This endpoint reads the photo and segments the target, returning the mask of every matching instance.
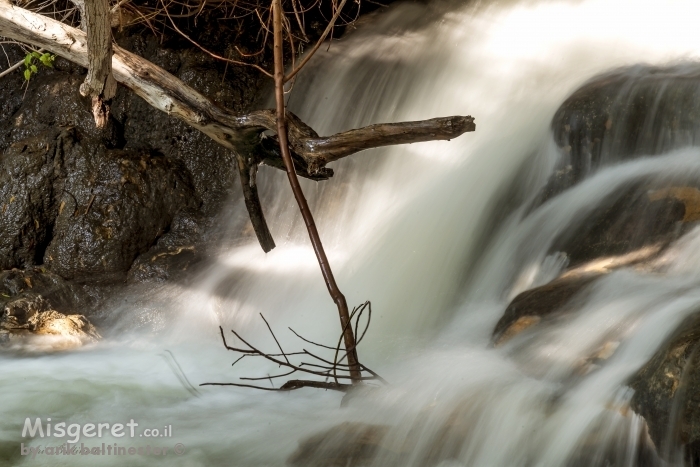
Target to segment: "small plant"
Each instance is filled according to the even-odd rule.
[[[37,73],[38,71],[37,63],[40,63],[45,66],[52,68],[56,56],[49,53],[41,53],[34,51],[27,54],[24,59],[25,70],[24,71],[24,76],[26,81],[30,80],[32,75]]]

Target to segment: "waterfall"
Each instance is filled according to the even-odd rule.
[[[217,328],[234,329],[267,350],[276,346],[259,314],[263,313],[285,348],[303,348],[288,326],[312,340],[335,345],[340,326],[283,172],[263,167],[258,176],[264,209],[278,247],[265,255],[251,236],[231,241],[248,228],[243,200],[235,199],[219,221],[218,244],[209,267],[188,285],[140,286],[105,309],[115,318],[102,344],[67,354],[0,356],[3,423],[0,427],[0,456],[8,465],[283,466],[303,439],[344,422],[387,426],[382,449],[372,463],[377,466],[521,466],[636,465],[646,437],[643,420],[627,409],[632,392],[625,384],[684,319],[700,307],[700,259],[696,249],[700,233],[693,231],[676,244],[664,274],[650,275],[627,268],[603,276],[573,314],[495,348],[490,334],[514,295],[558,276],[567,264],[556,248],[565,234],[575,232],[593,211],[621,189],[643,179],[681,180],[700,177],[700,153],[693,138],[640,140],[634,157],[603,157],[572,184],[545,200],[535,201],[563,159],[550,123],[561,104],[578,88],[599,73],[643,63],[659,66],[697,60],[700,48],[696,1],[680,0],[658,3],[627,0],[505,1],[400,3],[360,21],[357,29],[319,54],[299,77],[290,97],[290,108],[323,135],[372,123],[460,115],[474,115],[478,130],[453,140],[370,150],[335,163],[335,176],[327,182],[302,181],[340,287],[351,306],[370,299],[374,310],[372,326],[359,349],[360,359],[390,382],[389,386],[356,398],[342,408],[339,394],[311,389],[280,393],[228,387],[198,387],[199,383],[237,381],[240,376],[263,377],[281,372],[276,365],[247,358],[230,368],[235,356],[223,348]],[[81,438],[80,444],[166,445],[171,451],[163,456],[21,456],[19,446],[47,446],[56,440],[21,437],[26,417],[82,424],[138,422],[141,427],[173,426],[171,438]],[[582,363],[601,346],[615,345],[615,353],[595,371],[582,371]],[[184,455],[172,454],[176,442],[184,445]]]

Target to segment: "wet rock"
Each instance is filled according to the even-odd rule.
[[[179,164],[159,154],[142,151],[109,150],[100,145],[90,146],[76,141],[71,150],[64,157],[62,168],[65,174],[61,194],[57,200],[58,212],[53,228],[53,235],[44,255],[44,262],[51,271],[67,279],[89,282],[107,282],[124,280],[127,272],[136,257],[149,249],[169,228],[177,211],[198,205],[187,170]]]
[[[680,445],[685,446],[688,464],[697,466],[700,461],[700,393],[696,390],[700,385],[700,314],[696,313],[688,318],[678,327],[676,332],[657,352],[648,363],[631,378],[628,384],[635,391],[631,401],[631,406],[634,411],[644,417],[648,425],[650,435],[661,455],[668,458],[670,453]]]
[[[50,272],[43,267],[34,267],[23,270],[16,269],[0,271],[0,308],[7,306],[12,302],[12,308],[24,303],[35,303],[34,297],[38,296],[47,303],[49,308],[64,313],[71,313],[79,309],[83,314],[87,314],[96,304],[94,299],[82,285],[69,282],[57,275]]]
[[[602,167],[643,155],[658,155],[673,149],[697,144],[700,138],[700,63],[686,63],[667,67],[656,67],[641,65],[617,70],[594,77],[575,92],[560,106],[552,120],[552,129],[555,141],[561,149],[561,157],[557,169],[534,204],[538,205],[567,188],[579,182],[589,174]]]
[[[508,306],[504,314],[498,322],[494,330],[492,338],[495,345],[501,345],[526,329],[541,322],[542,320],[553,319],[566,313],[575,298],[585,294],[587,287],[593,284],[603,274],[597,273],[590,273],[586,274],[571,274],[557,279],[547,284],[521,293],[514,298]]]
[[[82,73],[68,73],[42,67],[38,75],[32,80],[21,104],[7,120],[0,121],[0,150],[12,144],[48,131],[63,128],[76,128],[82,136],[99,142],[110,148],[123,146],[120,124],[112,118],[106,128],[101,130],[96,128],[89,100],[79,95],[79,87],[85,78]]]
[[[156,243],[159,237],[170,230],[172,220],[180,210],[198,206],[187,170],[179,163],[154,152],[108,149],[100,142],[80,134],[74,129],[50,129],[40,135],[16,142],[0,157],[0,209],[5,212],[0,221],[0,267],[5,269],[43,264],[51,271],[64,278],[88,282],[106,282],[123,281],[134,259]]]
[[[647,247],[655,246],[662,249],[688,231],[691,223],[697,221],[697,200],[691,197],[697,189],[691,186],[661,187],[650,180],[646,182],[640,182],[622,188],[610,196],[594,210],[571,226],[554,241],[551,252],[565,252],[572,268],[601,257],[621,255]]]
[[[61,158],[63,141],[60,130],[52,130],[47,133],[15,143],[0,156],[0,253],[0,269],[9,269],[15,267],[24,267],[41,263],[44,251],[51,238],[51,226],[57,214],[54,186],[58,177],[55,162]]]
[[[163,282],[169,280],[186,281],[188,274],[193,272],[196,267],[201,264],[204,258],[203,246],[196,242],[204,236],[203,231],[208,224],[200,213],[188,210],[183,210],[178,213],[172,221],[170,231],[160,238],[155,246],[136,258],[128,273],[127,281],[131,283],[138,282]]]
[[[0,344],[6,348],[18,350],[46,351],[71,349],[99,341],[100,336],[95,328],[84,316],[75,314],[67,315],[51,309],[50,304],[41,296],[35,293],[28,293],[18,298],[8,300],[2,309],[2,316],[0,320]]]
[[[382,441],[389,430],[389,426],[347,422],[336,426],[320,434],[314,435],[300,442],[298,449],[288,459],[288,464],[294,466],[317,467],[357,467],[371,464],[382,448]]]
[[[78,90],[86,71],[58,57],[52,69],[42,67],[23,90],[25,82],[20,71],[4,78],[0,96],[0,207],[5,209],[0,220],[0,269],[23,268],[43,264],[50,270],[70,280],[105,283],[125,281],[128,269],[130,281],[170,280],[202,259],[199,253],[203,233],[223,204],[235,193],[238,176],[233,155],[196,130],[157,110],[121,86],[113,102],[109,122],[105,130],[96,130],[88,98],[81,97]],[[251,67],[228,66],[195,49],[176,35],[173,41],[165,36],[156,38],[135,29],[116,33],[120,45],[153,61],[217,102],[236,112],[248,111],[257,99],[263,77]],[[228,28],[215,18],[205,34],[220,46]],[[194,229],[177,231],[183,223],[175,218],[182,209],[196,212],[198,216],[188,216],[197,224]],[[20,61],[24,55],[20,50],[10,46],[7,51],[11,61]]]

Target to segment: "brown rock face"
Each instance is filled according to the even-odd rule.
[[[585,293],[585,289],[602,275],[593,273],[589,274],[572,275],[560,278],[542,286],[523,292],[515,297],[508,306],[503,316],[498,322],[493,333],[493,340],[496,345],[500,345],[526,329],[547,319],[551,319],[562,314],[566,313],[568,304],[578,295]]]
[[[647,420],[650,435],[662,456],[667,457],[670,450],[680,445],[686,445],[687,461],[695,466],[700,461],[700,386],[700,315],[696,313],[681,324],[674,335],[664,344],[654,356],[629,382],[629,386],[635,390],[630,406]]]
[[[100,336],[95,328],[84,316],[75,314],[67,315],[51,309],[50,304],[40,295],[33,293],[29,293],[9,301],[4,306],[0,320],[0,342],[6,349],[28,351],[46,351],[67,350],[99,341]]]

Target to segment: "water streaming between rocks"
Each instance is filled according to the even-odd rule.
[[[466,4],[397,4],[382,14],[363,21],[358,30],[317,58],[292,92],[290,107],[322,134],[375,122],[417,119],[456,114],[476,116],[477,131],[454,140],[368,151],[335,164],[336,176],[328,182],[304,184],[341,288],[352,305],[371,299],[375,318],[359,353],[361,360],[391,382],[390,386],[341,406],[338,393],[307,389],[290,393],[271,393],[235,388],[198,387],[196,395],[178,380],[175,359],[193,385],[209,381],[234,381],[240,376],[264,376],[280,370],[249,358],[230,368],[233,356],[222,348],[217,326],[233,327],[263,347],[275,346],[257,313],[265,314],[284,346],[298,349],[302,344],[286,329],[289,325],[307,337],[335,345],[339,320],[327,293],[282,172],[264,169],[259,177],[265,206],[278,247],[266,256],[255,242],[224,247],[194,286],[170,285],[136,289],[109,310],[118,317],[101,344],[74,353],[0,357],[1,391],[0,458],[5,465],[82,465],[263,466],[284,465],[302,439],[344,422],[382,425],[383,442],[371,465],[509,466],[638,465],[646,437],[642,419],[626,408],[632,392],[625,384],[688,315],[700,308],[700,233],[690,232],[674,248],[663,275],[622,268],[601,278],[576,306],[578,312],[534,329],[496,348],[491,345],[491,333],[512,298],[525,289],[548,282],[562,272],[567,260],[556,252],[557,239],[580,228],[586,217],[617,191],[641,179],[668,180],[700,179],[700,149],[692,147],[693,137],[662,146],[655,139],[636,149],[638,155],[665,153],[652,158],[602,159],[577,185],[532,205],[562,157],[549,125],[556,110],[569,95],[594,75],[618,67],[644,63],[663,65],[695,59],[700,53],[696,3],[691,1],[645,2],[622,0],[591,0],[574,2],[508,1]],[[34,447],[60,444],[56,439],[20,437],[26,416],[79,424],[136,420],[141,428],[172,426],[172,438],[81,438],[86,445],[160,446],[172,449],[167,456],[20,456],[20,443]],[[580,370],[592,352],[611,341],[616,352],[592,369]],[[235,231],[246,219],[241,201],[220,221]],[[336,464],[301,458],[299,465],[345,465],[341,459]],[[176,442],[185,445],[184,456],[171,453]],[[332,442],[321,456],[334,457]]]

